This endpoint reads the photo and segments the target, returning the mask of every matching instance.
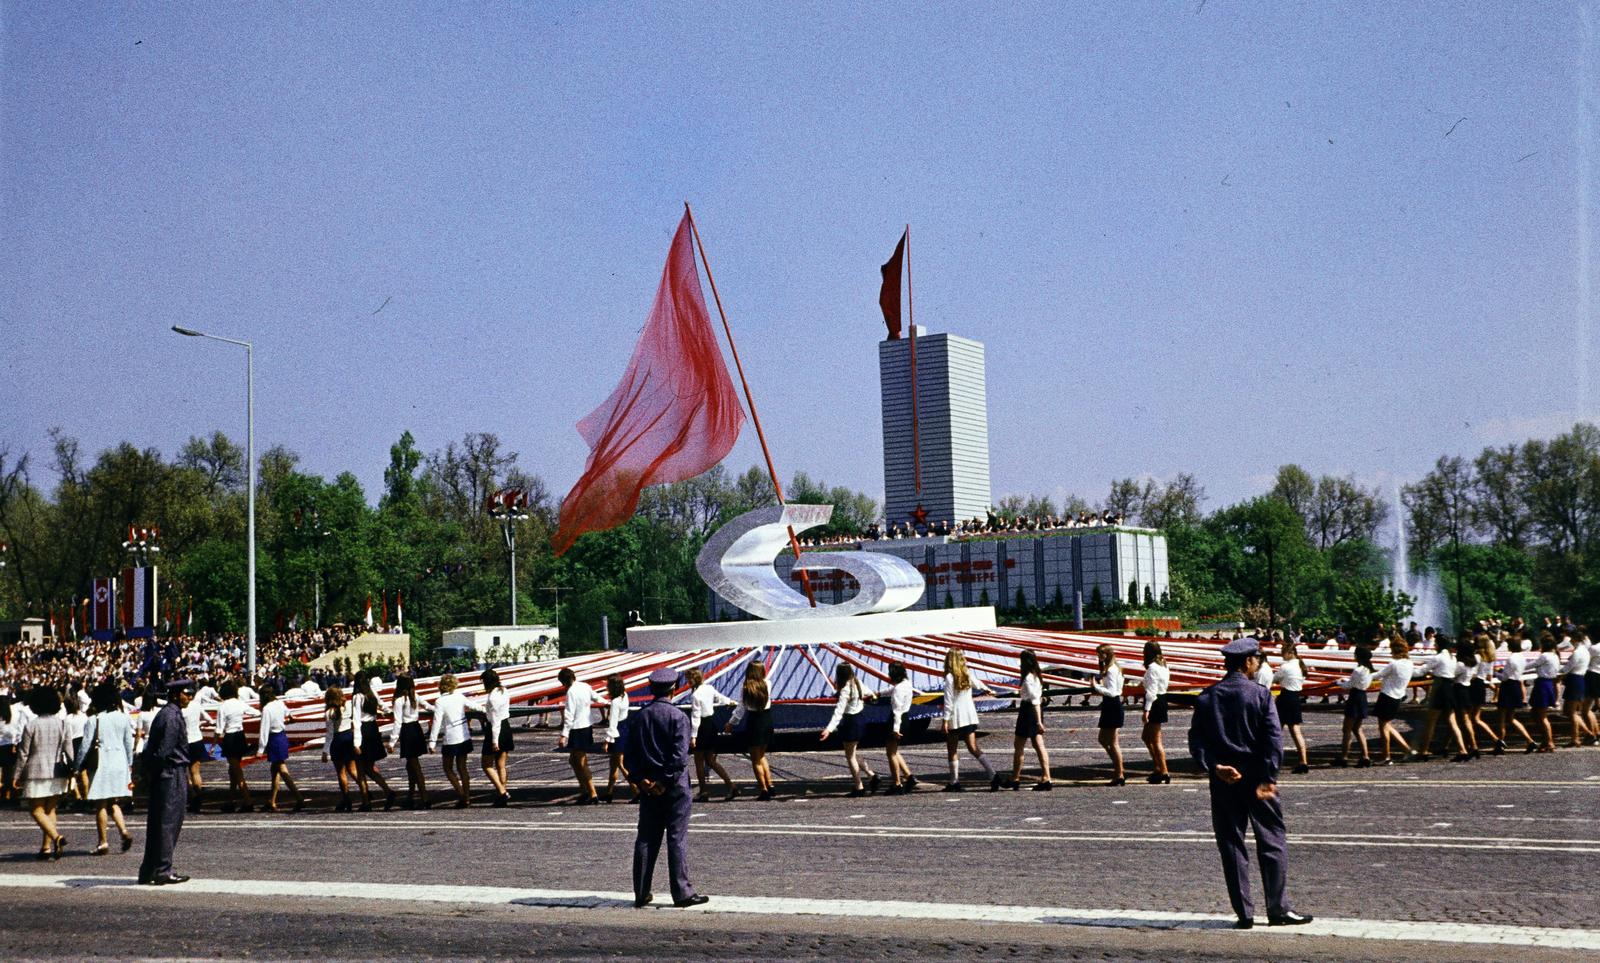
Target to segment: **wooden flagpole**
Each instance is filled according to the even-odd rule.
[[[922,489],[920,469],[920,436],[917,391],[916,345],[916,326],[914,320],[914,300],[912,292],[911,251],[909,224],[905,228],[906,253],[907,314],[910,331],[910,344],[909,349],[910,365],[912,430],[913,437],[914,475],[915,490],[919,496]]]
[[[685,201],[685,209],[691,228],[725,332],[765,460],[767,465],[777,501],[781,505],[785,504],[785,499],[770,451],[731,331],[698,229],[689,204]],[[811,607],[817,605],[808,572],[800,568],[801,581]],[[801,552],[794,528],[790,525],[788,532],[791,548],[798,564]]]

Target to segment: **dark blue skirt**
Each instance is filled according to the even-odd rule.
[[[286,732],[281,731],[268,735],[266,754],[269,763],[285,763],[289,760],[290,748]]]
[[[1518,681],[1503,681],[1498,685],[1497,704],[1500,708],[1514,710],[1526,706],[1527,702],[1525,693],[1522,684]]]
[[[575,752],[592,752],[595,747],[592,727],[570,729],[567,738],[566,751],[570,753]]]
[[[327,750],[330,760],[335,767],[343,767],[355,759],[354,734],[350,729],[336,733]]]
[[[1360,689],[1347,690],[1344,714],[1346,719],[1360,722],[1368,716],[1368,694],[1366,690]]]
[[[380,727],[376,720],[368,720],[361,723],[362,744],[359,755],[360,760],[364,763],[372,764],[384,759],[388,754],[382,736]]]
[[[1585,679],[1583,674],[1571,673],[1566,676],[1563,696],[1567,702],[1582,701],[1585,697]]]
[[[417,758],[428,753],[427,740],[423,732],[420,722],[414,721],[402,724],[400,733],[398,750],[401,757],[405,759]]]
[[[1102,697],[1098,728],[1103,729],[1121,729],[1125,723],[1125,712],[1121,700],[1116,698]]]
[[[1555,706],[1558,702],[1554,679],[1540,677],[1535,680],[1530,701],[1530,705],[1534,708],[1549,708]]]
[[[863,736],[865,728],[864,712],[846,714],[842,719],[837,733],[843,743],[859,743]]]

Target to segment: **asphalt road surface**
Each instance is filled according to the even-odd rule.
[[[176,863],[192,882],[161,888],[133,886],[139,854],[90,857],[94,830],[83,814],[62,817],[70,850],[58,863],[33,860],[40,834],[24,813],[0,812],[0,958],[463,959],[514,955],[540,959],[1231,959],[1316,960],[1593,959],[1600,950],[1600,907],[1593,894],[1599,856],[1600,748],[1340,771],[1324,765],[1337,740],[1338,715],[1312,707],[1307,720],[1318,768],[1281,784],[1290,833],[1290,890],[1297,909],[1317,915],[1311,926],[1234,932],[1209,823],[1204,782],[1186,772],[1186,713],[1176,712],[1167,730],[1176,775],[1171,785],[1147,786],[1148,759],[1134,729],[1123,730],[1130,785],[1109,789],[1105,757],[1094,741],[1095,712],[1077,708],[1049,714],[1056,792],[988,792],[975,765],[963,764],[969,792],[943,794],[943,747],[929,743],[909,751],[925,787],[913,796],[852,799],[838,751],[779,753],[774,766],[782,795],[770,804],[754,801],[747,761],[724,756],[746,795],[696,805],[690,838],[692,878],[712,902],[695,910],[631,907],[630,858],[635,809],[625,803],[575,807],[573,783],[550,730],[520,731],[513,765],[514,807],[334,814],[331,774],[315,753],[298,754],[291,765],[314,792],[313,805],[301,815],[219,814],[213,792],[203,815],[187,818]],[[1009,766],[1011,716],[990,715],[983,743],[992,760]],[[436,756],[426,767],[436,802],[446,802]],[[206,766],[208,785],[226,784],[225,768]],[[391,759],[384,768],[403,790],[405,777]],[[656,891],[667,897],[663,864]],[[473,785],[487,803],[481,772]],[[132,822],[142,843],[142,811]]]

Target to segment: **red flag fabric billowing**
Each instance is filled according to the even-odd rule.
[[[893,341],[902,337],[901,307],[901,283],[906,235],[903,234],[889,261],[882,265],[880,270],[883,278],[880,294],[880,305],[888,331],[888,338]]]
[[[557,555],[563,554],[582,533],[617,527],[633,515],[644,487],[689,479],[713,467],[732,449],[745,419],[709,318],[695,263],[690,223],[686,212],[674,237],[656,298],[624,376],[610,396],[576,426],[591,449],[585,471],[563,501],[553,546]]]

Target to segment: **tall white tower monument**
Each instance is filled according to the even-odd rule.
[[[946,333],[927,334],[919,327],[916,334],[916,446],[913,442],[911,338],[886,339],[879,343],[885,485],[885,518],[889,525],[951,521],[984,516],[991,504],[984,345],[980,342]],[[920,463],[921,490],[916,489]]]

